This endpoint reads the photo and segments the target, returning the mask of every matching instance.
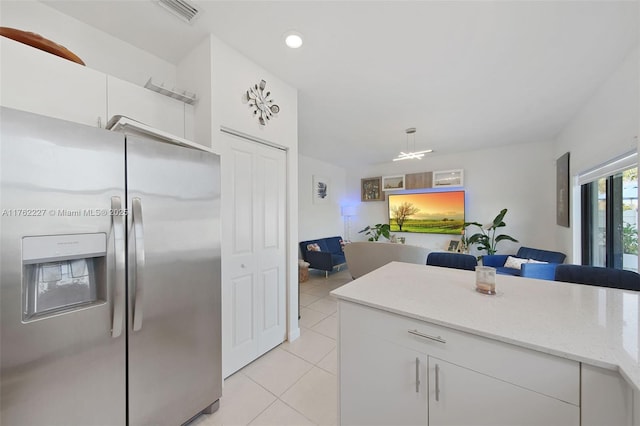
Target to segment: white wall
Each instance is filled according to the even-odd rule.
[[[174,87],[176,80],[176,67],[172,64],[144,51],[64,14],[42,3],[33,1],[0,1],[0,25],[39,34],[48,39],[67,48],[81,58],[88,67],[131,82],[143,87],[149,77],[153,77],[154,82],[165,82],[167,87]]]
[[[186,123],[186,128],[192,130],[192,140],[205,146],[212,147],[212,127],[210,123],[212,115],[212,76],[213,70],[211,44],[211,37],[205,37],[192,51],[187,53],[179,63],[177,67],[177,85],[184,90],[195,93],[197,97],[197,101],[191,109],[192,114],[188,114],[185,118],[192,118],[193,122]]]
[[[346,200],[346,169],[308,157],[300,155],[299,160],[298,189],[299,197],[299,240],[302,241],[333,236],[342,236],[346,238],[345,222],[341,214],[341,207],[347,204]],[[314,175],[329,179],[329,200],[325,203],[314,203],[312,183]]]
[[[542,142],[506,147],[501,147],[444,155],[433,154],[422,160],[410,160],[368,167],[349,169],[347,173],[347,197],[354,202],[360,202],[360,178],[453,169],[464,169],[466,208],[466,220],[485,224],[491,222],[503,207],[509,209],[504,221],[508,225],[500,230],[518,239],[519,243],[504,241],[498,244],[498,253],[514,253],[522,245],[545,249],[555,249],[555,164],[551,142]],[[356,232],[366,226],[388,221],[388,201],[358,203],[359,215],[353,220],[354,240],[365,240],[364,236]],[[450,235],[395,233],[406,238],[406,243],[426,247],[432,250],[445,250],[448,241],[454,238]]]
[[[261,139],[286,150],[287,156],[287,216],[286,220],[287,264],[288,337],[291,341],[299,336],[298,314],[298,167],[297,90],[221,41],[212,34],[207,40],[203,40],[178,66],[178,79],[185,89],[198,93],[199,99],[194,110],[196,142],[209,146],[221,155],[222,169],[222,209],[232,209],[231,205],[225,201],[229,196],[230,187],[224,183],[230,178],[224,175],[228,169],[225,164],[230,153],[229,136],[220,131],[221,126]],[[265,80],[274,100],[280,107],[280,113],[265,126],[261,126],[246,103],[242,103],[242,96],[251,85],[259,84],[260,80]],[[223,243],[222,282],[226,281],[225,255],[230,248]]]
[[[615,71],[601,86],[558,136],[554,148],[554,156],[557,158],[566,152],[570,152],[570,173],[572,177],[628,151],[637,150],[640,121],[640,83],[639,51],[636,47],[625,59]],[[573,220],[570,228],[555,226],[556,243],[559,249],[567,254],[569,263],[581,263],[579,248],[579,232],[580,224]],[[579,219],[579,197],[573,197],[570,204],[575,214],[571,219]],[[573,195],[577,194],[574,187]]]
[[[212,117],[211,124],[213,131],[213,142],[216,143],[220,126],[225,126],[268,141],[292,150],[297,160],[298,133],[297,122],[297,90],[218,39],[212,35],[211,40],[213,64],[212,99]],[[266,90],[272,93],[271,97],[280,108],[280,112],[265,126],[261,126],[246,103],[242,102],[243,95],[253,84],[259,84],[262,79],[266,81]]]

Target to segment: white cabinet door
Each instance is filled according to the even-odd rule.
[[[185,103],[142,87],[108,75],[107,81],[108,85],[107,95],[108,99],[108,118],[118,115],[125,116],[147,125],[167,132],[180,137],[185,137]]]
[[[340,303],[339,358],[339,373],[340,401],[339,416],[341,425],[427,425],[427,406],[426,355],[398,344],[389,341],[383,333],[377,333],[362,322],[355,311],[345,308],[344,303]]]
[[[634,390],[632,391],[633,395],[632,394],[633,401],[633,425],[636,426],[640,426],[640,390]]]
[[[631,426],[633,422],[634,411],[633,402],[633,390],[622,376],[617,371],[604,369],[588,365],[582,363],[581,370],[581,426],[598,426],[602,425],[615,426]],[[636,416],[640,415],[638,411]]]
[[[340,360],[340,420],[342,425],[427,425],[426,357],[418,352],[378,339],[373,339],[365,334],[341,341]]]
[[[95,126],[106,124],[106,78],[104,74],[78,64],[0,36],[0,101],[3,106],[88,125]]]
[[[223,229],[223,376],[228,376],[284,341],[286,334],[286,250],[285,242],[286,192],[286,152],[227,135],[220,135],[228,141],[230,148],[222,159],[223,191],[222,196],[225,206],[222,217]]]
[[[522,425],[567,426],[580,424],[580,416],[579,407],[523,388],[433,357],[429,357],[429,426],[457,425],[494,426],[503,425],[507,426]]]

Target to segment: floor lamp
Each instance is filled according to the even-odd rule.
[[[349,241],[351,240],[350,235],[350,219],[352,216],[356,216],[356,207],[351,205],[352,206],[342,206],[341,209],[341,214],[345,219],[345,238],[348,242]]]

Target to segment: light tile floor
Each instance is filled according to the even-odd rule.
[[[248,425],[280,426],[295,425],[337,425],[337,354],[336,347],[337,325],[337,301],[328,293],[352,280],[348,270],[334,273],[325,278],[324,272],[311,271],[309,281],[300,284],[301,336],[293,342],[285,342],[226,379],[219,411],[210,415],[202,415],[194,420],[189,426]]]

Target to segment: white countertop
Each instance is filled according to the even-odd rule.
[[[484,295],[475,291],[475,272],[421,265],[393,262],[331,292],[336,297],[402,315],[596,366],[618,371],[636,390],[640,390],[640,292],[618,290],[591,286],[500,275],[496,276],[496,289],[498,294],[494,296]]]

